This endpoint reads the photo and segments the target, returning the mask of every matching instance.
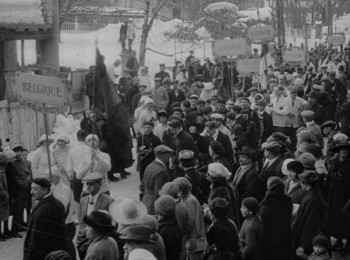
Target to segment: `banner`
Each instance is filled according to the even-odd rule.
[[[247,39],[231,39],[227,40],[215,40],[213,43],[213,57],[232,56],[247,55],[251,52],[250,47],[250,45],[248,45]]]
[[[59,106],[64,106],[68,105],[68,98],[67,83],[65,79],[43,76],[21,73],[17,72],[16,74],[15,83],[19,100],[21,101],[25,101],[41,103]]]
[[[340,34],[335,34],[331,35],[328,35],[327,40],[328,44],[335,45],[340,45],[344,44],[345,40],[345,36]]]
[[[305,52],[302,50],[286,50],[284,54],[284,58],[285,62],[301,64],[304,64],[305,62]]]
[[[240,74],[246,74],[255,73],[259,74],[260,68],[260,59],[242,59],[244,60],[240,60],[239,59],[237,68]]]
[[[272,26],[255,26],[250,28],[249,27],[247,35],[250,40],[253,41],[265,41],[272,40],[276,37],[275,36],[274,30]]]

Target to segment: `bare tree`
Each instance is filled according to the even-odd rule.
[[[139,60],[140,66],[145,66],[146,50],[147,41],[149,33],[152,28],[153,24],[159,13],[164,7],[168,5],[172,6],[178,2],[178,0],[144,0],[145,4],[145,10],[144,21],[142,29],[141,39],[140,46]]]

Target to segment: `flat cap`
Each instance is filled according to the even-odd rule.
[[[167,77],[162,80],[162,84],[171,84],[171,79]]]
[[[252,102],[248,99],[250,98],[245,97],[241,97],[240,100],[241,101],[248,101],[246,102],[250,103]]]
[[[258,88],[254,87],[251,88],[247,90],[250,92],[258,92]]]
[[[161,82],[162,80],[162,78],[158,77],[157,77],[153,80],[156,81]]]
[[[189,99],[192,100],[190,99],[194,100],[192,99],[197,100],[199,99],[198,95],[192,94]]]
[[[337,125],[335,121],[329,120],[325,122],[319,127],[322,128],[331,126],[335,128]]]
[[[301,112],[301,116],[307,118],[312,118],[316,115],[315,114],[313,111],[309,110],[305,110]]]
[[[266,142],[262,144],[262,149],[268,150],[272,150],[279,149],[282,147],[280,143],[276,142]]]
[[[165,145],[158,145],[156,148],[155,146],[154,153],[157,157],[159,155],[173,153],[173,150],[167,146]]]
[[[179,159],[182,160],[189,160],[194,158],[194,152],[190,150],[183,150],[179,152]]]
[[[91,172],[82,179],[83,182],[88,182],[101,181],[103,178],[103,174],[96,172]]]
[[[143,123],[143,126],[147,126],[154,127],[154,123],[151,121],[147,121]]]
[[[210,176],[214,178],[224,178],[228,179],[232,175],[226,167],[220,163],[212,163],[208,165],[208,172],[209,176]]]
[[[213,113],[213,115],[212,113],[210,117],[213,119],[225,120],[224,119],[224,115],[223,115],[219,113]]]
[[[294,86],[296,87],[292,87],[290,90],[290,94],[294,94],[298,93],[299,90],[298,87]]]
[[[34,178],[32,182],[42,187],[46,188],[50,190],[51,188],[51,183],[45,178]]]

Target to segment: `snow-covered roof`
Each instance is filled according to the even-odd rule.
[[[42,14],[41,4],[41,0],[0,0],[0,24],[18,24],[41,25],[45,23],[44,18]]]
[[[272,8],[270,7],[266,7],[262,8],[259,8],[259,15],[258,14],[257,10],[255,8],[253,9],[242,10],[237,13],[241,16],[243,17],[238,20],[242,22],[253,21],[259,21],[259,16],[260,14],[260,20],[263,21],[268,20],[266,19],[271,19],[272,15]]]
[[[235,4],[227,2],[218,2],[210,4],[203,10],[207,13],[210,13],[220,11],[227,11],[238,12],[239,10],[239,8]]]

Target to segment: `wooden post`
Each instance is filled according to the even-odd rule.
[[[24,66],[24,40],[21,40],[21,66]]]
[[[48,129],[48,123],[46,110],[46,106],[43,102],[43,110],[44,122],[45,132],[46,140],[46,144],[48,160],[49,172],[50,180],[52,179],[51,164],[50,150],[49,146]]]

